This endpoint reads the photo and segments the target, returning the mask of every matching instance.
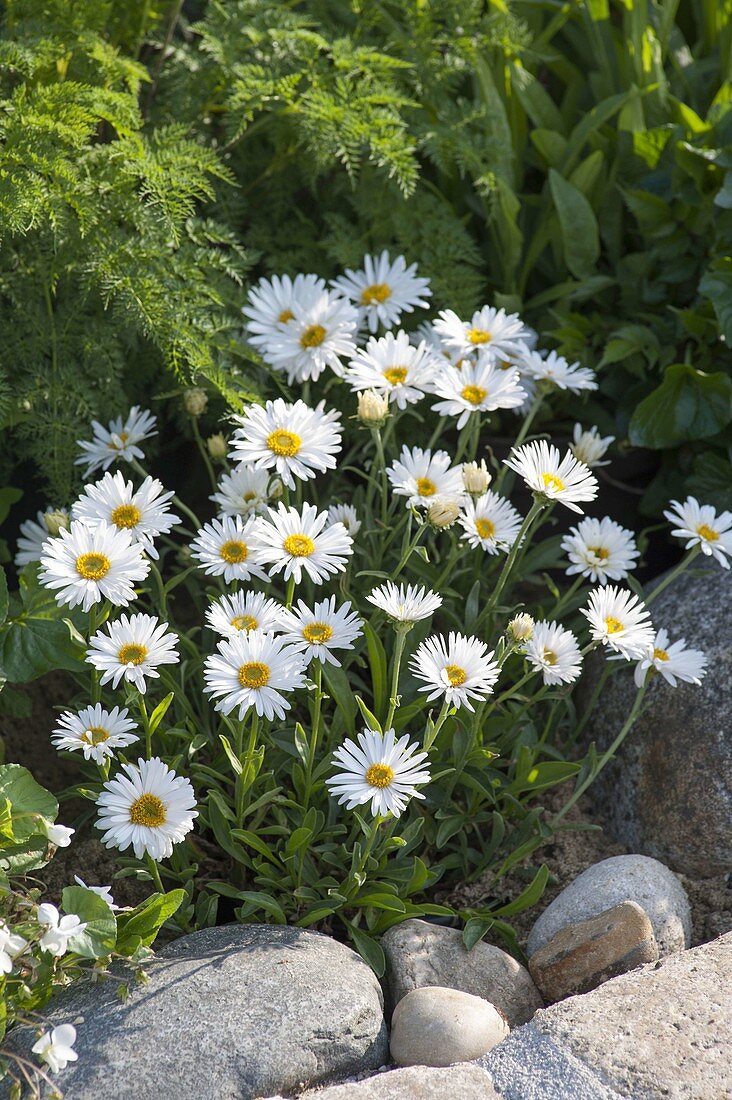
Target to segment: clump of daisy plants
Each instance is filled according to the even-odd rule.
[[[385,966],[378,936],[409,916],[459,921],[468,947],[488,932],[519,952],[509,918],[540,898],[549,873],[535,854],[629,733],[651,681],[700,683],[705,658],[652,620],[651,601],[702,552],[727,567],[732,553],[732,515],[688,499],[667,513],[687,551],[677,568],[645,600],[632,574],[641,550],[636,535],[601,512],[596,468],[607,465],[613,438],[577,423],[569,443],[531,435],[538,412],[564,393],[578,396],[597,387],[593,372],[543,349],[518,315],[487,306],[466,318],[447,309],[424,321],[431,291],[412,265],[383,253],[330,284],[312,274],[261,280],[243,308],[247,339],[279,396],[248,408],[203,444],[196,422],[206,403],[199,390],[184,401],[212,483],[209,501],[181,500],[154,478],[143,447],[156,419],[137,407],[79,443],[87,484],[78,500],[26,523],[17,551],[25,585],[50,592],[69,628],[77,657],[64,665],[79,684],[78,696],[48,732],[50,745],[78,761],[79,787],[101,842],[118,854],[119,874],[147,880],[157,899],[182,898],[170,927],[183,932],[230,919],[298,924],[348,939],[379,974]],[[577,745],[608,675],[627,664],[634,670],[637,696],[612,746],[577,759]],[[593,650],[607,659],[580,714],[572,692]],[[453,888],[486,875],[488,901],[480,908],[454,909]],[[501,879],[517,867],[527,877],[524,891],[506,898]],[[568,783],[564,805],[550,814],[543,807],[545,791]],[[514,440],[504,455],[493,450],[499,427]],[[64,907],[68,916],[85,919],[75,892]],[[64,1056],[64,1037],[45,1039]],[[38,923],[40,910],[31,902],[27,918]]]

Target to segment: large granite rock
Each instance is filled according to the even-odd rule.
[[[613,856],[591,866],[576,878],[553,900],[536,921],[528,938],[527,953],[532,956],[561,930],[579,921],[584,921],[599,915],[609,908],[628,900],[636,902],[649,917],[661,956],[682,950],[689,945],[691,934],[691,914],[687,896],[677,877],[659,861],[640,855]]]
[[[351,949],[329,937],[289,927],[258,925],[229,925],[184,936],[160,952],[147,968],[149,982],[133,987],[125,1004],[117,997],[117,982],[83,983],[56,997],[49,1009],[53,1024],[84,1018],[77,1026],[78,1060],[52,1079],[70,1100],[94,1100],[105,1096],[118,1100],[191,1100],[195,1097],[223,1100],[246,1100],[279,1092],[297,1093],[309,1085],[376,1069],[388,1061],[388,1046],[381,991],[373,972]],[[23,1030],[11,1033],[5,1044],[27,1054],[34,1034]],[[51,1097],[51,1089],[44,1085],[41,1096]]]
[[[705,651],[709,668],[701,686],[683,683],[674,689],[656,674],[645,695],[650,707],[633,727],[615,761],[603,771],[590,792],[613,837],[634,851],[650,854],[669,864],[675,870],[699,876],[723,873],[732,866],[732,571],[712,565],[680,576],[650,605],[654,626],[667,628],[671,641],[684,637],[690,646]],[[612,740],[630,709],[636,692],[631,670],[622,670],[611,679],[590,724],[590,736],[604,749]]]
[[[438,1068],[422,1066],[407,1067],[378,1074],[363,1080],[309,1091],[301,1095],[300,1100],[499,1100],[499,1095],[493,1088],[491,1080],[486,1071],[473,1063],[459,1063],[452,1066]],[[282,1098],[270,1098],[270,1100],[282,1100]]]
[[[590,993],[573,997],[538,1012],[530,1023],[516,1030],[478,1063],[490,1073],[502,1100],[684,1100],[717,1100],[732,1095],[732,996],[732,932],[712,942],[612,979]]]
[[[395,1005],[413,989],[430,986],[450,987],[483,998],[496,1006],[506,1017],[512,1027],[525,1023],[543,1003],[528,971],[511,956],[496,946],[480,941],[469,951],[465,948],[460,930],[413,919],[392,927],[381,939],[387,962],[387,975],[391,1004]]]

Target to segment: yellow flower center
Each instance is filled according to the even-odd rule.
[[[546,489],[551,489],[557,492],[563,491],[565,488],[564,482],[556,475],[552,473],[543,473],[542,476],[543,483]]]
[[[388,368],[382,372],[384,377],[391,385],[395,386],[404,383],[408,374],[408,368],[399,366]]]
[[[117,436],[123,446],[125,445],[128,439],[128,433],[124,432],[117,433]],[[120,448],[113,438],[108,443],[109,449],[116,451],[120,449]]]
[[[293,557],[309,557],[315,552],[315,544],[311,538],[303,534],[293,534],[286,537],[283,543],[284,550]]]
[[[589,546],[588,551],[601,561],[605,561],[610,557],[608,549],[598,546]]]
[[[474,328],[469,328],[466,333],[467,340],[474,345],[481,345],[490,342],[492,335],[490,331]]]
[[[109,737],[109,732],[102,727],[98,727],[92,726],[81,735],[81,741],[92,746],[96,746],[107,741]]]
[[[366,772],[365,777],[367,783],[373,787],[381,789],[388,787],[394,778],[394,771],[390,766],[382,763],[377,763],[371,765]]]
[[[654,659],[659,660],[665,662],[669,660],[669,656],[668,652],[662,649],[658,648],[654,648],[653,655]]]
[[[456,665],[449,665],[444,669],[449,682],[452,687],[457,687],[462,685],[467,680],[467,675],[464,669]]]
[[[164,824],[167,816],[165,805],[159,797],[150,793],[145,793],[136,800],[130,808],[129,815],[131,824],[155,828]]]
[[[388,284],[380,283],[382,284],[373,284],[365,288],[361,294],[361,305],[368,306],[383,303],[391,296],[392,291]]]
[[[623,624],[617,618],[611,617],[607,617],[605,620],[606,629],[609,634],[614,634],[620,632],[624,629]]]
[[[240,631],[245,631],[256,630],[258,626],[258,622],[252,615],[242,615],[240,616],[235,616],[231,621],[231,625],[236,629]]]
[[[487,395],[487,390],[481,387],[475,385],[469,384],[462,389],[461,394],[464,400],[475,406],[479,405]]]
[[[278,315],[278,322],[284,324],[285,324],[294,318],[294,313],[289,309],[285,309]]]
[[[720,537],[718,533],[706,524],[702,524],[697,527],[697,533],[705,540],[713,542],[719,540]]]
[[[242,688],[258,689],[267,685],[270,678],[270,669],[265,663],[259,662],[249,662],[240,667],[238,673],[238,680]]]
[[[328,624],[321,622],[314,622],[304,627],[302,631],[303,638],[310,644],[321,644],[325,643],[331,639],[333,635],[333,630]]]
[[[558,657],[556,653],[552,650],[545,647],[543,651],[543,658],[545,662],[552,667],[556,665],[558,661]]]
[[[276,429],[267,437],[267,447],[276,455],[282,457],[292,457],[298,454],[302,444],[301,438],[295,433],[285,429]]]
[[[147,657],[147,648],[143,645],[135,643],[129,643],[122,646],[118,652],[118,660],[121,664],[137,666],[141,665]]]
[[[253,500],[257,500],[257,494],[253,491],[249,491],[244,493],[242,497],[243,502],[249,503]]]
[[[497,365],[499,369],[505,371],[511,368],[513,364],[507,359],[503,359],[498,361]]]
[[[307,327],[302,333],[299,341],[302,348],[312,348],[320,346],[323,342],[327,334],[326,329],[322,326],[318,324],[314,324]]]
[[[437,491],[437,487],[433,481],[427,478],[418,478],[416,481],[418,496],[427,497],[434,495]]]
[[[221,545],[219,553],[222,560],[228,564],[236,564],[246,562],[249,552],[245,543],[239,540],[228,540]]]
[[[478,534],[482,539],[487,539],[493,537],[495,530],[495,525],[491,520],[483,518],[479,518],[475,520],[475,527]]]
[[[102,579],[109,571],[111,567],[111,563],[108,557],[104,554],[92,552],[81,554],[76,560],[76,569],[79,576],[86,580],[97,581]]]
[[[141,511],[133,504],[125,504],[119,506],[113,510],[110,517],[112,522],[117,528],[124,529],[130,529],[135,527],[140,521],[142,517]]]

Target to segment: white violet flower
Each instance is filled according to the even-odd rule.
[[[12,932],[4,921],[0,921],[0,974],[10,974],[13,968],[14,960],[28,947],[28,941],[21,936]]]
[[[76,830],[73,828],[67,827],[60,824],[47,824],[45,827],[46,834],[50,842],[57,847],[70,847],[72,837]]]
[[[43,903],[38,907],[36,919],[46,930],[41,937],[39,943],[41,950],[46,951],[55,957],[61,957],[66,953],[70,940],[79,935],[86,929],[87,925],[75,913],[62,916],[56,906],[50,903]]]
[[[77,885],[94,893],[101,897],[113,912],[119,911],[120,907],[114,901],[111,891],[111,886],[95,886],[89,885],[79,876],[75,874],[74,879]]]
[[[78,1055],[73,1048],[77,1033],[75,1027],[70,1024],[63,1024],[43,1034],[32,1047],[32,1052],[36,1054],[48,1065],[51,1072],[57,1073],[65,1069],[68,1063],[78,1060]]]

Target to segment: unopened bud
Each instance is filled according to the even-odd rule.
[[[475,462],[462,463],[462,474],[464,486],[468,493],[478,495],[485,493],[491,481],[491,476],[486,466],[485,459],[479,463]]]
[[[61,530],[65,530],[69,528],[70,523],[69,514],[61,509],[52,509],[44,514],[43,519],[44,524],[48,532],[51,537],[57,537]]]
[[[510,638],[515,642],[525,642],[532,638],[534,630],[535,622],[531,615],[524,613],[520,613],[510,621],[507,628],[507,632]]]
[[[193,417],[199,417],[205,412],[208,402],[208,396],[204,390],[199,387],[193,387],[185,391],[183,395],[184,405],[188,414]]]
[[[225,437],[221,432],[208,437],[206,442],[208,451],[211,458],[218,461],[225,459],[228,451],[228,445]]]
[[[284,495],[284,484],[280,478],[274,478],[270,483],[268,489],[268,497],[272,500],[278,500]]]
[[[363,423],[375,427],[382,425],[389,416],[389,405],[388,398],[374,390],[370,389],[358,393],[358,406],[357,417]]]
[[[460,511],[458,502],[452,498],[444,497],[437,497],[429,506],[427,510],[427,516],[430,523],[435,527],[441,529],[445,529],[451,527],[457,519]]]

